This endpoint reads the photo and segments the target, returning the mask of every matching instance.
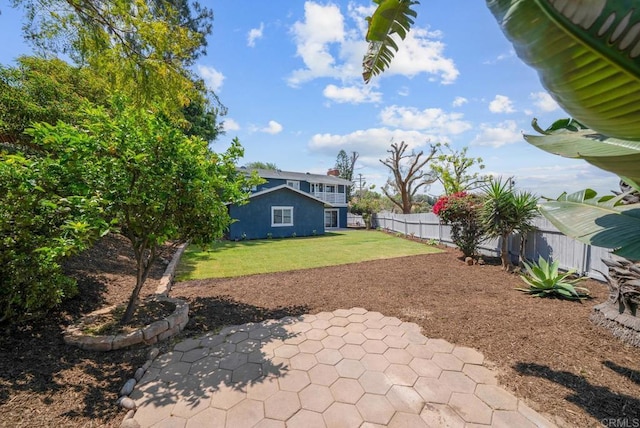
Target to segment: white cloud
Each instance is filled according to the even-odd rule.
[[[494,59],[485,61],[483,64],[488,65],[492,65],[510,58],[516,57],[515,50],[512,49],[506,53],[500,54],[495,58]]]
[[[501,123],[496,126],[491,126],[487,124],[480,124],[481,133],[477,135],[471,143],[471,145],[480,146],[489,146],[495,148],[505,145],[523,141],[522,133],[518,128],[516,122],[512,120],[508,120]]]
[[[561,192],[573,193],[588,188],[592,188],[602,195],[609,194],[611,190],[617,190],[618,177],[612,174],[599,169],[582,161],[563,159],[557,159],[561,163],[535,167],[526,167],[520,168],[516,171],[511,171],[507,174],[502,173],[503,176],[515,176],[517,189],[527,190],[539,195],[554,198],[558,197]]]
[[[514,113],[515,109],[513,108],[513,104],[509,97],[502,95],[497,95],[489,104],[489,110],[493,113]]]
[[[303,21],[296,22],[291,30],[297,48],[297,56],[302,59],[305,67],[293,71],[288,79],[288,84],[294,87],[311,80],[322,77],[334,78],[346,82],[361,79],[361,62],[368,46],[364,38],[366,30],[364,17],[371,13],[371,8],[349,6],[348,12],[356,27],[346,25],[344,16],[338,6],[332,4],[324,5],[308,0],[305,4],[305,16]],[[431,74],[433,80],[437,80],[444,84],[454,83],[459,74],[453,60],[444,56],[445,45],[439,40],[442,34],[415,26],[404,41],[398,41],[400,49],[396,54],[391,66],[384,74],[396,74],[412,77],[421,73]]]
[[[459,96],[457,97],[456,97],[452,103],[452,106],[455,107],[459,107],[467,103],[468,103],[468,99],[464,97]]]
[[[437,136],[414,130],[403,130],[397,129],[393,130],[384,127],[380,128],[371,128],[364,130],[358,130],[351,133],[342,135],[336,134],[314,134],[307,145],[312,152],[316,152],[334,157],[342,149],[348,152],[353,151],[357,151],[361,156],[361,160],[365,160],[366,158],[379,159],[387,157],[386,151],[390,149],[391,142],[398,142],[405,141],[410,149],[420,150],[421,147],[426,147],[430,141],[437,141]]]
[[[240,126],[234,119],[228,118],[224,120],[223,125],[225,131],[230,131],[239,130]]]
[[[410,95],[410,91],[408,87],[406,86],[402,86],[397,92],[398,95],[401,96],[405,97]]]
[[[534,104],[540,111],[545,112],[551,112],[556,110],[560,108],[556,101],[546,92],[538,92],[536,93],[531,93],[530,96],[531,99],[534,100]]]
[[[205,82],[207,88],[214,92],[219,92],[222,86],[225,76],[214,68],[212,67],[201,65],[197,65],[197,70],[199,74]]]
[[[388,72],[390,74],[397,74],[412,77],[421,73],[425,73],[438,76],[441,84],[450,84],[454,82],[459,75],[459,71],[456,67],[454,61],[444,55],[445,44],[440,41],[441,33],[437,31],[430,31],[424,28],[414,27],[408,34],[404,41],[398,39],[397,42],[399,49],[395,55]]]
[[[380,114],[381,120],[384,125],[408,129],[421,130],[426,130],[427,132],[448,135],[453,135],[462,133],[472,128],[470,123],[463,120],[463,114],[459,113],[447,113],[438,108],[428,108],[421,111],[415,108],[409,107],[403,107],[394,105],[384,109]]]
[[[280,133],[283,129],[283,126],[277,122],[273,120],[272,120],[268,122],[268,126],[259,130],[262,132],[267,133],[273,135]]]
[[[333,101],[339,103],[349,103],[353,104],[368,103],[373,103],[380,102],[382,98],[382,93],[373,91],[371,86],[351,86],[341,87],[331,84],[326,86],[323,92],[324,96]]]
[[[263,37],[264,23],[260,23],[260,25],[258,28],[254,28],[249,31],[247,37],[247,44],[250,48],[255,46],[255,41],[262,38]]]
[[[340,77],[335,64],[335,59],[329,49],[331,44],[343,42],[345,37],[344,18],[338,6],[331,4],[325,6],[308,0],[304,5],[305,13],[305,18],[303,22],[298,21],[293,26],[292,31],[297,48],[297,54],[305,64],[305,69],[295,70],[289,80],[290,85],[295,86],[318,77]]]
[[[319,158],[324,157],[334,160],[337,153],[341,150],[348,152],[355,151],[359,153],[358,164],[358,171],[362,173],[368,185],[375,184],[378,189],[383,186],[390,174],[390,170],[379,161],[389,157],[388,151],[392,142],[399,143],[403,141],[407,143],[408,147],[407,153],[424,151],[426,155],[429,150],[429,144],[438,140],[438,136],[414,130],[404,130],[381,127],[354,131],[348,134],[319,134],[313,135],[308,144],[309,151],[318,155]]]

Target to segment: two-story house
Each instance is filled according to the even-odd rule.
[[[267,181],[253,189],[247,205],[229,205],[230,215],[233,220],[229,230],[229,240],[274,238],[321,235],[327,230],[346,227],[347,221],[347,188],[353,184],[348,180],[338,177],[338,170],[333,169],[328,171],[327,175],[258,169],[258,175]]]

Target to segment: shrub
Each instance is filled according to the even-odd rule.
[[[21,155],[0,154],[0,246],[0,321],[18,321],[40,315],[57,305],[65,298],[73,297],[77,293],[75,281],[63,274],[61,264],[66,257],[84,249],[108,227],[102,219],[102,201],[97,197],[87,194],[83,196],[68,194],[73,191],[80,193],[80,189],[73,189],[65,183],[65,174],[72,168],[65,158],[66,153],[61,153],[56,159],[47,157],[29,159]],[[74,149],[69,143],[69,151]]]
[[[433,207],[433,213],[439,216],[442,222],[451,226],[451,233],[453,242],[463,253],[464,257],[470,257],[476,254],[477,248],[482,240],[484,233],[479,217],[482,204],[481,200],[478,196],[464,192],[459,192],[451,195],[441,196]]]
[[[528,289],[524,288],[517,288],[517,290],[523,291],[538,297],[558,297],[573,300],[582,300],[589,297],[589,290],[583,287],[578,287],[574,285],[585,278],[580,278],[569,279],[576,271],[571,271],[561,274],[558,269],[559,261],[555,261],[550,264],[540,256],[537,263],[523,263],[527,272],[527,275],[520,275],[521,279],[530,286]]]

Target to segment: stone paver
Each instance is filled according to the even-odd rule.
[[[495,373],[485,366],[484,356],[477,350],[452,344],[442,339],[428,338],[421,334],[419,326],[361,308],[353,308],[227,327],[217,335],[209,334],[177,343],[172,351],[158,357],[130,395],[138,409],[126,426],[153,427],[228,427],[283,428],[346,427],[363,428],[386,427],[465,427],[481,426],[504,427],[555,427],[551,423],[497,384]]]

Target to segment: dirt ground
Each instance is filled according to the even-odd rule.
[[[66,271],[78,280],[79,294],[43,319],[17,326],[0,326],[0,427],[119,427],[124,413],[115,404],[121,387],[146,360],[146,349],[119,351],[104,353],[85,351],[64,344],[62,336],[63,329],[83,315],[100,308],[127,302],[135,283],[135,263],[129,242],[122,237],[111,235],[102,240],[90,250],[67,263]],[[171,258],[174,249],[167,248],[151,273],[140,296],[146,296],[154,292],[165,269],[167,259]]]
[[[171,296],[189,300],[191,320],[182,334],[193,336],[228,325],[343,308],[359,307],[418,323],[427,337],[441,338],[480,350],[500,374],[499,382],[520,397],[526,399],[533,408],[556,419],[563,426],[630,426],[621,423],[640,423],[640,350],[623,344],[606,330],[592,325],[588,318],[593,306],[605,300],[608,292],[603,284],[593,281],[584,282],[595,298],[583,303],[530,297],[515,290],[521,283],[517,275],[502,272],[496,264],[466,266],[455,249],[443,253],[367,262],[341,266],[235,278],[184,282],[174,285]],[[81,296],[68,302],[54,314],[31,326],[11,327],[0,336],[0,427],[118,427],[124,414],[115,405],[118,390],[145,359],[145,349],[100,353],[84,351],[63,345],[61,330],[82,314],[106,305],[125,302],[134,284],[132,252],[124,239],[110,236],[98,246],[69,265],[69,271],[80,280]],[[166,263],[158,264],[142,294],[153,293]]]

